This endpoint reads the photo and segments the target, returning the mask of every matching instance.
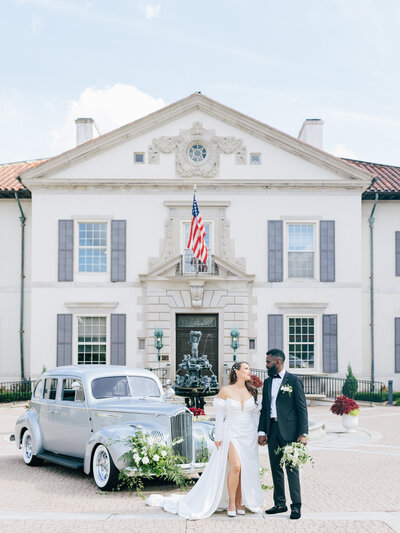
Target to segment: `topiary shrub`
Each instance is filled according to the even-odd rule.
[[[358,383],[352,371],[352,369],[350,363],[348,363],[347,370],[346,379],[342,389],[342,394],[348,397],[349,398],[354,398],[356,393],[357,393],[358,387]]]

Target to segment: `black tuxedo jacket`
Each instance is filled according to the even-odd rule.
[[[285,375],[281,381],[276,401],[276,405],[279,430],[283,439],[289,442],[293,442],[297,440],[300,435],[308,433],[308,416],[306,400],[304,392],[303,382],[296,376],[286,371]],[[271,396],[272,380],[277,378],[268,377],[264,382],[263,391],[262,406],[259,423],[258,431],[263,431],[267,436],[269,433]],[[287,385],[292,387],[291,393],[282,391],[281,387]]]

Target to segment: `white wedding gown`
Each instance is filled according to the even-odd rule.
[[[241,466],[241,477],[242,503],[246,508],[255,513],[260,512],[263,504],[263,496],[260,478],[258,447],[258,423],[260,408],[251,396],[243,405],[238,401],[228,398],[224,400],[217,397],[213,402],[216,413],[216,419],[215,440],[222,441],[220,449],[215,448],[203,473],[193,488],[186,495],[173,495],[169,497],[153,494],[147,499],[146,503],[151,506],[163,507],[166,511],[191,520],[208,518],[218,509],[228,509],[228,503],[227,474],[229,470],[228,451],[230,441],[235,448],[240,458]]]

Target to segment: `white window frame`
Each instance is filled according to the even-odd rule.
[[[255,165],[261,165],[262,161],[261,160],[261,153],[259,152],[251,152],[249,156],[250,164]],[[258,161],[254,161],[252,160],[252,156],[258,156]]]
[[[75,274],[74,279],[77,281],[85,281],[89,278],[95,279],[95,281],[109,281],[110,277],[111,263],[111,218],[91,218],[82,217],[75,220],[74,235],[74,270]],[[79,271],[79,223],[107,223],[107,229],[106,268],[106,272],[83,272]]]
[[[85,318],[89,318],[95,317],[106,318],[106,365],[110,364],[110,315],[103,313],[80,313],[74,315],[73,320],[73,352],[72,356],[73,360],[73,365],[78,365],[78,318],[82,317]],[[103,364],[99,365],[94,364],[91,366],[104,366]]]
[[[319,271],[318,267],[319,261],[319,226],[318,221],[314,220],[286,220],[284,223],[284,233],[283,237],[284,255],[284,265],[285,281],[319,281]],[[313,225],[314,229],[314,277],[289,277],[288,267],[289,259],[289,225]]]
[[[292,313],[284,315],[284,346],[285,348],[284,352],[286,356],[285,366],[288,371],[297,374],[318,374],[322,372],[321,338],[322,334],[322,316],[321,314],[298,312],[300,313]],[[289,318],[314,318],[314,368],[291,368],[289,360]]]
[[[141,165],[145,164],[145,152],[134,152],[134,164],[138,164]],[[136,159],[136,155],[142,155],[143,157],[143,161],[137,161]]]

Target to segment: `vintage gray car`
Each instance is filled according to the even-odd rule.
[[[160,381],[154,373],[144,369],[105,365],[80,365],[59,367],[43,374],[36,384],[27,411],[19,417],[15,429],[15,440],[18,448],[22,448],[23,458],[27,465],[34,466],[42,464],[43,460],[73,468],[82,468],[86,475],[92,473],[96,484],[101,490],[110,490],[117,485],[119,471],[127,466],[120,457],[128,450],[124,439],[141,430],[174,446],[174,451],[187,459],[187,463],[181,466],[190,474],[204,470],[204,449],[213,450],[214,424],[206,421],[194,421],[191,412],[183,405],[171,402],[163,392]]]

